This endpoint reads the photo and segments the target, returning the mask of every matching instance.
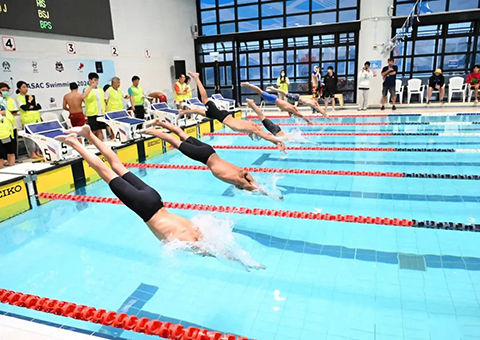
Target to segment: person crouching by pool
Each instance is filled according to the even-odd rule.
[[[31,95],[28,95],[28,87],[27,83],[23,81],[19,81],[17,84],[17,89],[16,93],[19,95],[16,98],[20,113],[21,121],[22,125],[26,125],[41,122],[41,118],[39,110],[41,110],[41,105],[36,102],[35,96]],[[26,148],[28,152],[31,159],[38,159],[43,157],[36,143],[27,138],[24,138]]]
[[[162,198],[158,192],[129,171],[125,167],[116,154],[93,133],[88,125],[64,131],[69,135],[56,136],[57,140],[74,148],[83,158],[100,176],[109,186],[112,191],[125,205],[142,218],[154,235],[162,242],[176,241],[187,242],[191,251],[197,254],[216,257],[209,250],[204,248],[205,244],[201,244],[203,233],[190,221],[183,217],[169,212],[164,206]],[[98,156],[86,149],[84,145],[78,141],[78,136],[84,137],[101,152],[111,167],[110,169]],[[227,253],[222,255],[243,265],[247,268],[264,269],[261,265],[251,266],[243,262],[241,258],[236,258]]]
[[[428,93],[427,104],[430,104],[431,100],[432,94],[434,90],[439,92],[439,101],[444,104],[445,86],[445,79],[443,75],[442,74],[442,70],[440,69],[436,69],[434,73],[429,79],[428,83],[429,83]]]
[[[475,65],[472,72],[469,74],[466,80],[466,83],[469,84],[474,91],[475,101],[474,103],[477,104],[478,102],[478,95],[480,87],[480,65]]]

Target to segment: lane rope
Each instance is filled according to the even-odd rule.
[[[424,126],[433,125],[437,126],[448,125],[458,125],[462,126],[473,125],[479,125],[480,122],[373,122],[369,123],[359,122],[354,123],[315,123],[311,124],[301,123],[278,123],[275,125],[284,126],[407,126],[405,125],[412,126]],[[261,123],[257,125],[262,126]]]
[[[322,133],[317,133],[313,132],[311,133],[302,133],[301,136],[428,136],[451,137],[480,137],[480,133]],[[205,133],[202,135],[209,136],[248,136],[248,133],[218,132],[212,133]]]
[[[188,210],[225,213],[231,213],[249,215],[277,217],[299,219],[319,220],[379,225],[422,228],[480,232],[480,224],[468,224],[449,222],[421,221],[404,219],[363,216],[347,215],[338,214],[334,215],[326,213],[277,210],[271,209],[250,208],[242,207],[223,206],[200,204],[163,202],[166,208]],[[38,193],[39,198],[55,200],[63,200],[92,203],[123,204],[119,199],[113,198],[66,194],[44,193]]]
[[[331,170],[300,169],[268,168],[244,167],[243,169],[249,172],[260,173],[273,173],[290,174],[313,175],[324,175],[347,176],[385,177],[408,178],[423,178],[446,179],[477,180],[480,180],[480,175],[462,175],[440,174],[418,173],[381,172],[357,171]],[[207,166],[191,165],[156,164],[136,163],[124,163],[124,166],[131,168],[158,169],[185,170],[201,170],[203,171],[210,170]]]
[[[330,114],[330,118],[362,118],[385,117],[437,117],[472,116],[476,116],[480,115],[480,113],[434,113],[422,114],[420,113],[416,114],[400,113],[395,114],[364,114],[366,115],[358,114]],[[290,116],[286,115],[267,115],[264,117],[271,119],[290,119]],[[305,117],[310,118],[329,119],[319,114],[317,115],[305,115]],[[248,115],[247,118],[253,120],[258,119],[258,116],[254,115]]]

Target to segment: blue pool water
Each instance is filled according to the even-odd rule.
[[[435,339],[455,340],[480,339],[480,234],[475,233],[238,215],[217,214],[217,218],[234,220],[234,234],[242,247],[265,266],[267,270],[248,272],[230,264],[185,253],[168,254],[139,218],[123,206],[55,201],[0,224],[0,287],[107,309],[193,325],[263,340],[372,339]],[[160,192],[165,201],[209,204],[371,216],[470,223],[480,221],[480,181],[435,179],[292,175],[252,174],[260,183],[268,184],[275,181],[285,197],[284,202],[240,192],[204,171],[133,169],[134,173]],[[448,153],[292,151],[286,155],[270,150],[218,150],[222,157],[240,166],[256,167],[479,175],[480,153]],[[324,146],[353,147],[386,147],[479,148],[480,141],[476,137],[398,136],[386,137],[368,136],[316,137],[308,139]],[[0,304],[0,310],[62,325],[129,339],[151,339],[147,336]],[[338,131],[373,132],[414,131],[480,132],[480,125],[450,126],[361,126],[301,127],[306,131]],[[350,122],[480,121],[480,116],[462,117],[410,117],[338,119],[334,122]],[[269,145],[241,136],[215,136],[202,139],[214,145]],[[198,164],[173,151],[150,161],[151,163]],[[114,197],[106,184],[99,182],[87,187],[81,194]],[[174,211],[190,219],[199,212]]]

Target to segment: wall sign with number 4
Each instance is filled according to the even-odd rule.
[[[67,53],[70,54],[75,54],[77,53],[75,43],[71,42],[67,42],[66,47],[67,45]]]
[[[118,51],[118,47],[116,46],[111,46],[111,52],[112,56],[117,57],[119,56]]]
[[[16,51],[16,47],[15,40],[13,37],[4,36],[2,37],[3,47],[5,51]]]

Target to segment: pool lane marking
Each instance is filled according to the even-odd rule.
[[[373,122],[369,123],[361,122],[363,123],[358,122],[354,123],[315,123],[311,124],[303,123],[276,123],[276,125],[283,126],[426,126],[433,125],[437,126],[448,125],[457,125],[464,126],[475,125],[479,125],[480,122],[397,122],[399,123],[391,122]],[[262,126],[262,123],[257,125]]]
[[[368,114],[364,115],[360,114],[352,114],[334,115],[330,114],[330,118],[363,118],[386,117],[444,117],[467,116],[476,116],[480,115],[480,113],[439,113],[417,114],[405,114],[400,113],[396,114]],[[290,119],[289,115],[266,115],[266,118],[273,119]],[[317,115],[306,115],[304,116],[310,118],[327,119],[327,118],[319,114]],[[246,117],[253,120],[258,119],[258,116],[250,115]]]
[[[323,175],[346,176],[384,177],[411,178],[424,178],[447,179],[478,180],[480,180],[480,175],[464,175],[438,174],[416,173],[384,172],[358,171],[330,170],[304,169],[267,168],[248,167],[244,167],[245,171],[257,173],[271,173],[288,174],[311,175]],[[156,169],[181,170],[201,170],[203,171],[210,170],[207,166],[187,165],[159,164],[133,163],[124,163],[124,166],[131,168]]]
[[[380,132],[350,133],[319,133],[313,132],[311,133],[302,133],[301,136],[384,136],[388,137],[397,136],[427,136],[450,137],[480,137],[480,133],[441,133],[435,132],[413,133],[384,133]],[[213,133],[205,133],[204,136],[248,136],[247,133],[218,132]]]
[[[243,207],[225,206],[201,204],[164,202],[164,207],[170,209],[176,209],[224,213],[287,218],[344,222],[361,224],[382,225],[402,227],[411,227],[465,231],[473,231],[480,232],[480,224],[468,224],[449,222],[421,221],[405,219],[376,217],[335,214],[336,215],[313,212],[289,211],[270,209],[251,208]],[[39,193],[38,198],[57,200],[63,200],[92,203],[123,204],[118,198],[77,195],[46,193]]]

